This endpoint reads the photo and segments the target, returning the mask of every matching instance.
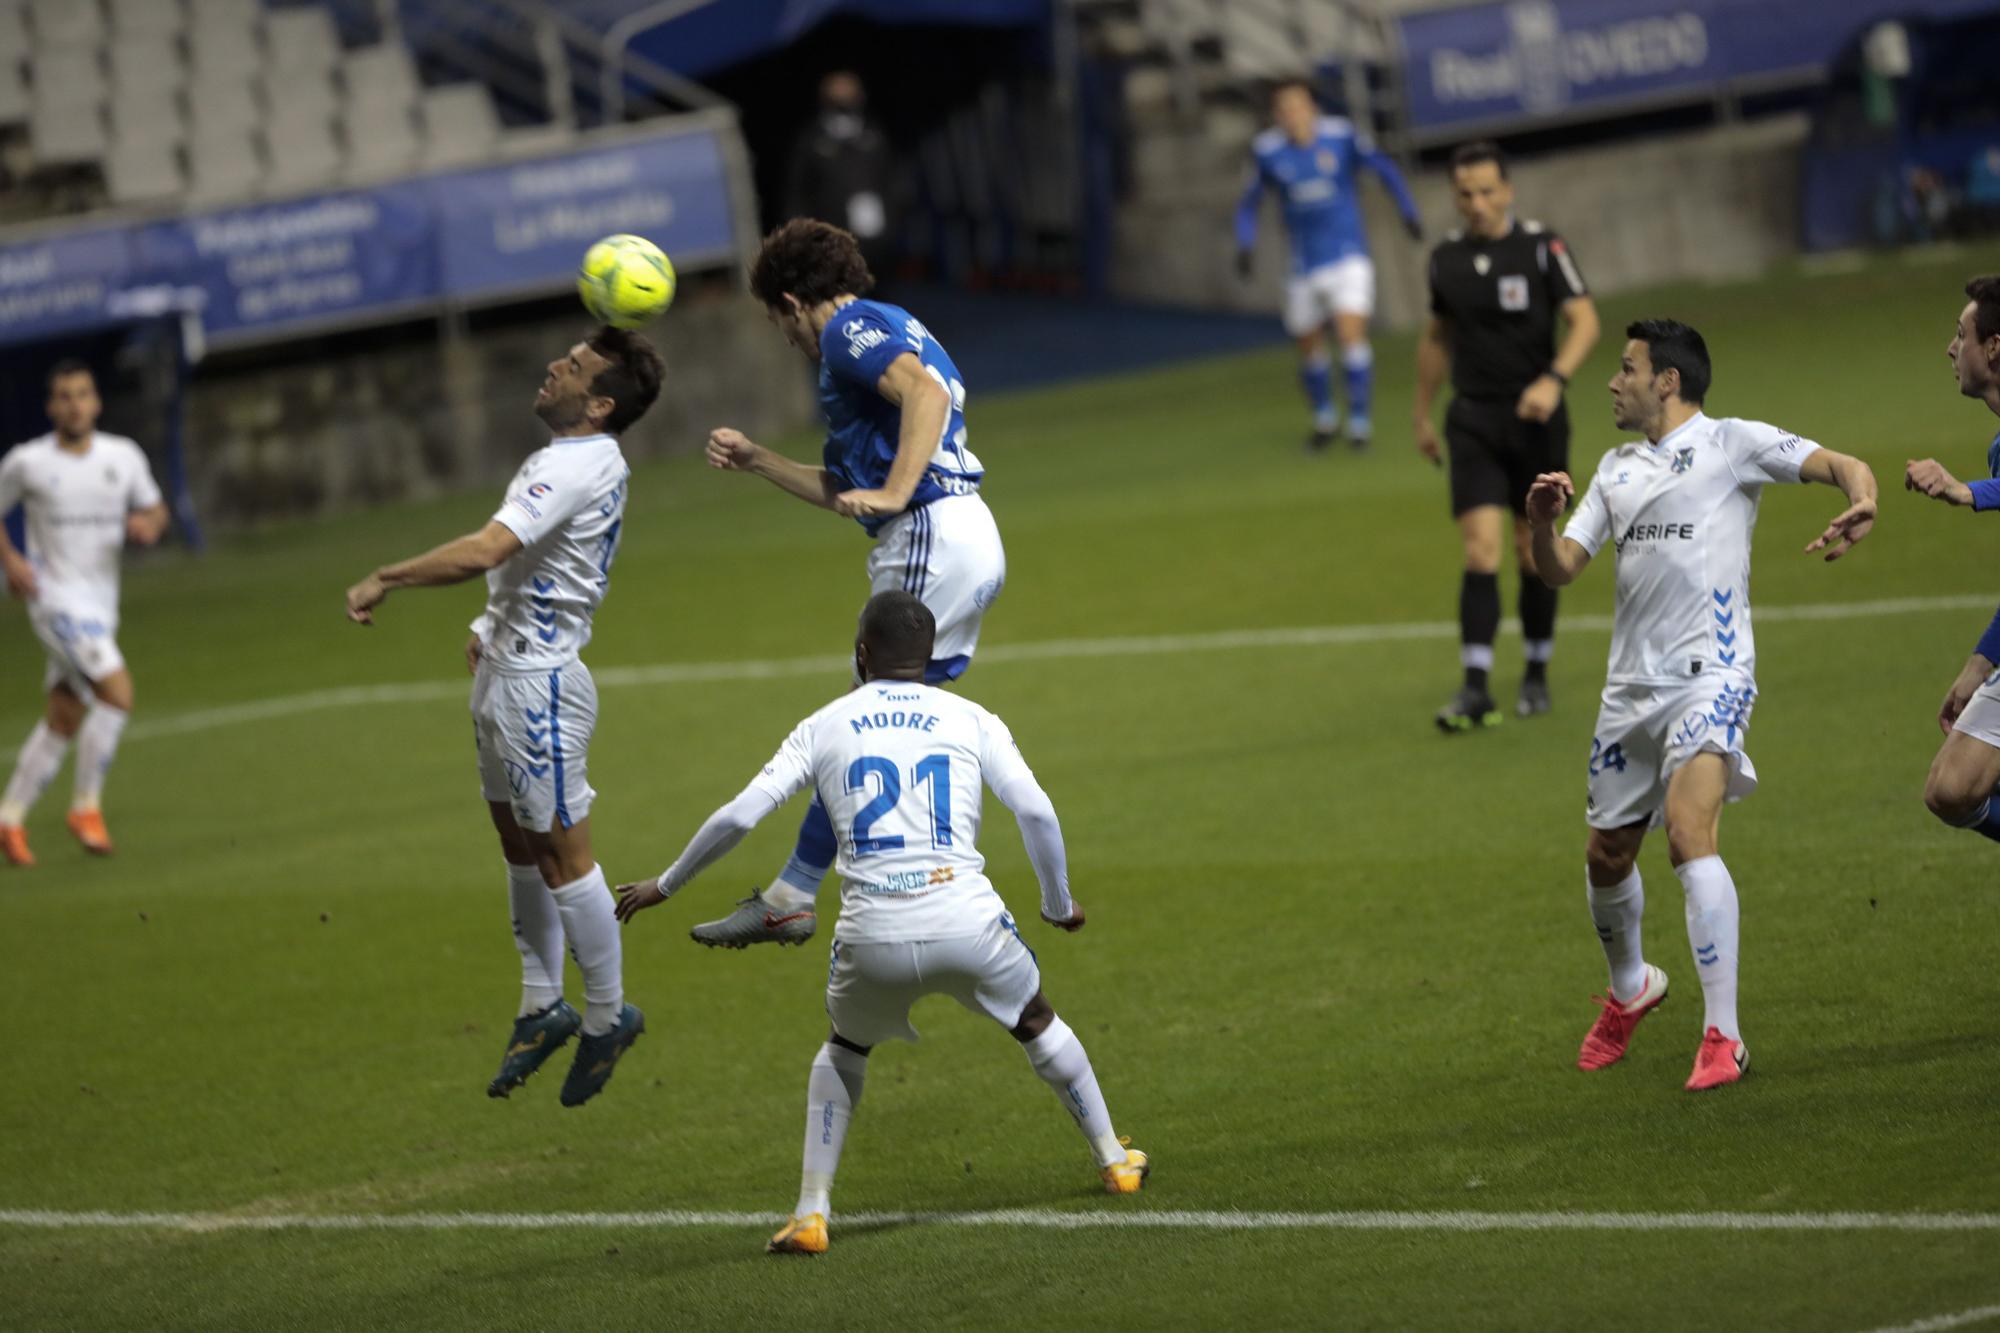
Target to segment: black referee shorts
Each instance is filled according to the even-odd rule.
[[[1526,497],[1536,475],[1543,472],[1568,470],[1569,425],[1565,403],[1543,424],[1517,418],[1514,400],[1476,400],[1454,397],[1445,420],[1445,438],[1449,456],[1451,504],[1454,517],[1481,506],[1503,506],[1523,516]]]

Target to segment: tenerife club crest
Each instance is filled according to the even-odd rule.
[[[1671,462],[1671,471],[1677,475],[1687,472],[1691,467],[1694,460],[1694,450],[1691,445],[1677,450]]]

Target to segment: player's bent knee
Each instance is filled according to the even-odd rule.
[[[1926,781],[1924,799],[1927,808],[1941,821],[1956,826],[1971,820],[1990,797],[1993,789],[1980,790],[1961,773],[1934,767]]]
[[[92,685],[94,695],[97,701],[126,712],[131,712],[135,699],[134,685],[129,672],[121,670]]]
[[[836,1030],[829,1028],[828,1042],[866,1058],[872,1048],[854,1042],[844,1037]]]
[[[1015,1027],[1009,1033],[1018,1041],[1025,1043],[1033,1040],[1046,1031],[1055,1018],[1055,1012],[1039,988],[1025,1006]]]

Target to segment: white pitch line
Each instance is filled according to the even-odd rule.
[[[979,665],[1111,657],[1142,657],[1247,649],[1298,649],[1421,640],[1455,640],[1460,628],[1454,620],[1236,630],[992,645],[978,653]],[[324,689],[138,721],[125,732],[126,742],[190,734],[319,711],[376,705],[463,700],[471,686],[464,680],[408,682]],[[847,655],[815,656],[723,662],[672,663],[596,669],[592,675],[600,688],[698,684],[818,676],[836,679],[852,669]],[[1762,623],[1841,620],[1985,608],[1993,603],[1989,595],[1965,594],[1852,602],[1756,607],[1754,617]],[[1608,633],[1613,618],[1599,614],[1564,617],[1560,627],[1567,632]],[[12,763],[16,750],[0,751],[0,763]]]
[[[1661,1232],[1941,1232],[2000,1231],[2000,1213],[1903,1213],[1857,1212],[1799,1213],[1711,1212],[1681,1213],[1404,1211],[1267,1212],[1224,1210],[1097,1210],[1008,1209],[980,1212],[864,1212],[835,1215],[838,1226],[855,1229],[913,1226],[982,1227],[1067,1231],[1122,1229],[1221,1231],[1256,1230],[1314,1230],[1475,1233],[1532,1231]],[[139,1229],[193,1232],[305,1230],[322,1231],[422,1230],[614,1230],[766,1227],[784,1222],[779,1213],[674,1210],[629,1212],[285,1214],[0,1210],[0,1226],[36,1229]]]
[[[2000,1320],[2000,1305],[1988,1305],[1951,1314],[1933,1317],[1889,1328],[1878,1329],[1873,1333],[1940,1333],[1944,1330],[1959,1328],[1991,1320]]]

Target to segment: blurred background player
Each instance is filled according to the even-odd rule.
[[[580,657],[605,594],[619,541],[630,473],[617,438],[656,401],[664,374],[659,354],[642,335],[603,326],[550,363],[532,408],[554,437],[520,466],[500,508],[481,530],[369,575],[346,592],[347,614],[364,626],[393,589],[452,585],[485,574],[489,598],[466,646],[481,786],[506,862],[513,929],[523,966],[522,998],[506,1053],[488,1095],[505,1098],[580,1029],[583,1034],[560,1096],[563,1106],[581,1105],[605,1086],[619,1057],[644,1030],[644,1014],[623,1000],[621,944],[607,883],[591,849],[587,757],[597,718],[597,687]],[[587,1005],[581,1017],[561,996],[565,940],[583,975]]]
[[[1443,460],[1432,418],[1433,401],[1449,370],[1454,394],[1446,419],[1451,504],[1465,553],[1459,604],[1462,687],[1435,719],[1447,733],[1499,724],[1488,678],[1501,614],[1498,578],[1506,520],[1511,509],[1520,580],[1519,611],[1527,661],[1515,708],[1524,718],[1550,709],[1547,669],[1553,650],[1558,594],[1537,573],[1523,505],[1535,476],[1567,469],[1569,425],[1562,392],[1595,345],[1600,323],[1581,274],[1562,237],[1535,221],[1516,221],[1505,156],[1495,144],[1482,142],[1463,145],[1452,158],[1453,197],[1464,224],[1433,251],[1429,269],[1431,319],[1418,340],[1413,430],[1416,447],[1435,464]],[[1558,313],[1567,326],[1559,349],[1554,338]]]
[[[712,431],[706,456],[716,468],[754,473],[802,500],[856,520],[875,541],[866,566],[872,592],[907,590],[928,605],[940,629],[925,679],[934,685],[956,679],[969,667],[983,616],[1005,585],[1005,556],[997,526],[979,491],[984,468],[966,446],[965,387],[947,351],[907,309],[863,299],[873,280],[852,234],[823,222],[795,218],[767,237],[751,272],[751,289],[791,344],[819,366],[819,401],[828,429],[820,466],[790,461],[727,427]],[[803,821],[795,851],[768,891],[754,891],[726,918],[694,927],[693,939],[712,946],[739,947],[761,942],[804,943],[816,930],[815,894],[835,856],[835,834],[816,794]]]
[[[1313,412],[1312,447],[1324,449],[1341,434],[1342,420],[1333,398],[1332,363],[1325,339],[1330,323],[1341,350],[1347,402],[1346,433],[1356,447],[1365,447],[1371,435],[1372,359],[1368,325],[1375,304],[1375,277],[1358,196],[1359,168],[1371,169],[1391,191],[1411,239],[1422,240],[1422,227],[1416,204],[1395,164],[1344,118],[1323,115],[1306,80],[1280,82],[1270,95],[1274,126],[1253,139],[1251,173],[1236,214],[1237,269],[1242,278],[1250,276],[1260,203],[1266,190],[1278,191],[1293,253],[1283,312],[1283,324],[1298,346],[1301,382]]]
[[[1925,804],[1942,820],[2000,842],[2000,812],[1994,800],[1996,784],[2000,784],[2000,612],[1947,692],[1937,720],[1946,737],[1935,757],[1925,787]],[[1961,395],[1981,400],[1995,416],[2000,416],[2000,274],[1973,278],[1964,288],[1968,299],[1959,314],[1948,350]],[[1998,432],[1986,450],[1989,478],[1963,484],[1933,458],[1907,464],[1905,487],[1946,503],[1982,511],[2000,509],[2000,436]]]
[[[1068,892],[1065,849],[1055,809],[1000,719],[975,703],[926,684],[936,625],[931,611],[911,593],[890,590],[871,597],[860,618],[854,663],[862,684],[802,722],[744,791],[708,819],[669,869],[654,880],[619,887],[622,920],[669,897],[740,842],[759,821],[804,789],[826,793],[840,838],[843,901],[825,997],[832,1028],[810,1069],[801,1193],[790,1220],[766,1247],[772,1252],[824,1253],[830,1193],[849,1123],[861,1096],[869,1050],[884,1039],[916,1040],[909,1009],[925,995],[944,994],[1007,1028],[1089,1141],[1108,1193],[1136,1193],[1150,1170],[1147,1157],[1117,1137],[1086,1050],[1041,991],[1038,963],[987,877],[977,844],[985,785],[1016,816],[1040,885],[1044,921],[1074,933],[1086,920]]]
[[[0,456],[0,515],[21,503],[25,509],[26,552],[18,551],[0,526],[0,559],[9,593],[27,603],[30,624],[48,653],[44,679],[48,710],[24,743],[0,802],[0,854],[18,867],[34,864],[24,826],[28,811],[59,770],[73,738],[79,743],[68,828],[87,851],[106,856],[114,850],[101,810],[101,793],[134,701],[134,682],[117,643],[121,551],[127,541],[151,546],[166,532],[168,512],[142,449],[131,439],[94,430],[103,408],[91,370],[80,362],[64,361],[50,370],[46,411],[55,430]]]
[[[818,112],[793,145],[787,164],[784,195],[788,216],[815,218],[836,223],[853,235],[872,273],[882,274],[890,260],[898,209],[897,166],[890,140],[868,114],[864,84],[852,70],[829,72],[820,83]]]
[[[1587,871],[1589,910],[1611,967],[1608,994],[1578,1056],[1579,1069],[1601,1069],[1623,1058],[1636,1023],[1666,996],[1668,976],[1644,961],[1641,945],[1643,890],[1635,859],[1651,823],[1664,821],[1671,861],[1684,889],[1687,931],[1705,996],[1704,1033],[1686,1089],[1702,1090],[1738,1080],[1748,1064],[1737,1015],[1739,912],[1736,885],[1717,851],[1722,806],[1755,790],[1756,772],[1743,748],[1756,691],[1749,585],[1751,539],[1763,486],[1781,482],[1817,482],[1840,487],[1850,503],[1806,549],[1835,560],[1868,534],[1876,512],[1876,481],[1865,463],[1760,422],[1709,418],[1700,410],[1712,375],[1705,342],[1695,330],[1674,320],[1651,320],[1629,325],[1620,368],[1611,381],[1615,424],[1645,437],[1607,452],[1563,536],[1554,527],[1575,493],[1570,477],[1560,470],[1535,477],[1526,500],[1539,570],[1556,587],[1570,583],[1607,543],[1616,551],[1616,598],[1608,671],[1589,761]]]

